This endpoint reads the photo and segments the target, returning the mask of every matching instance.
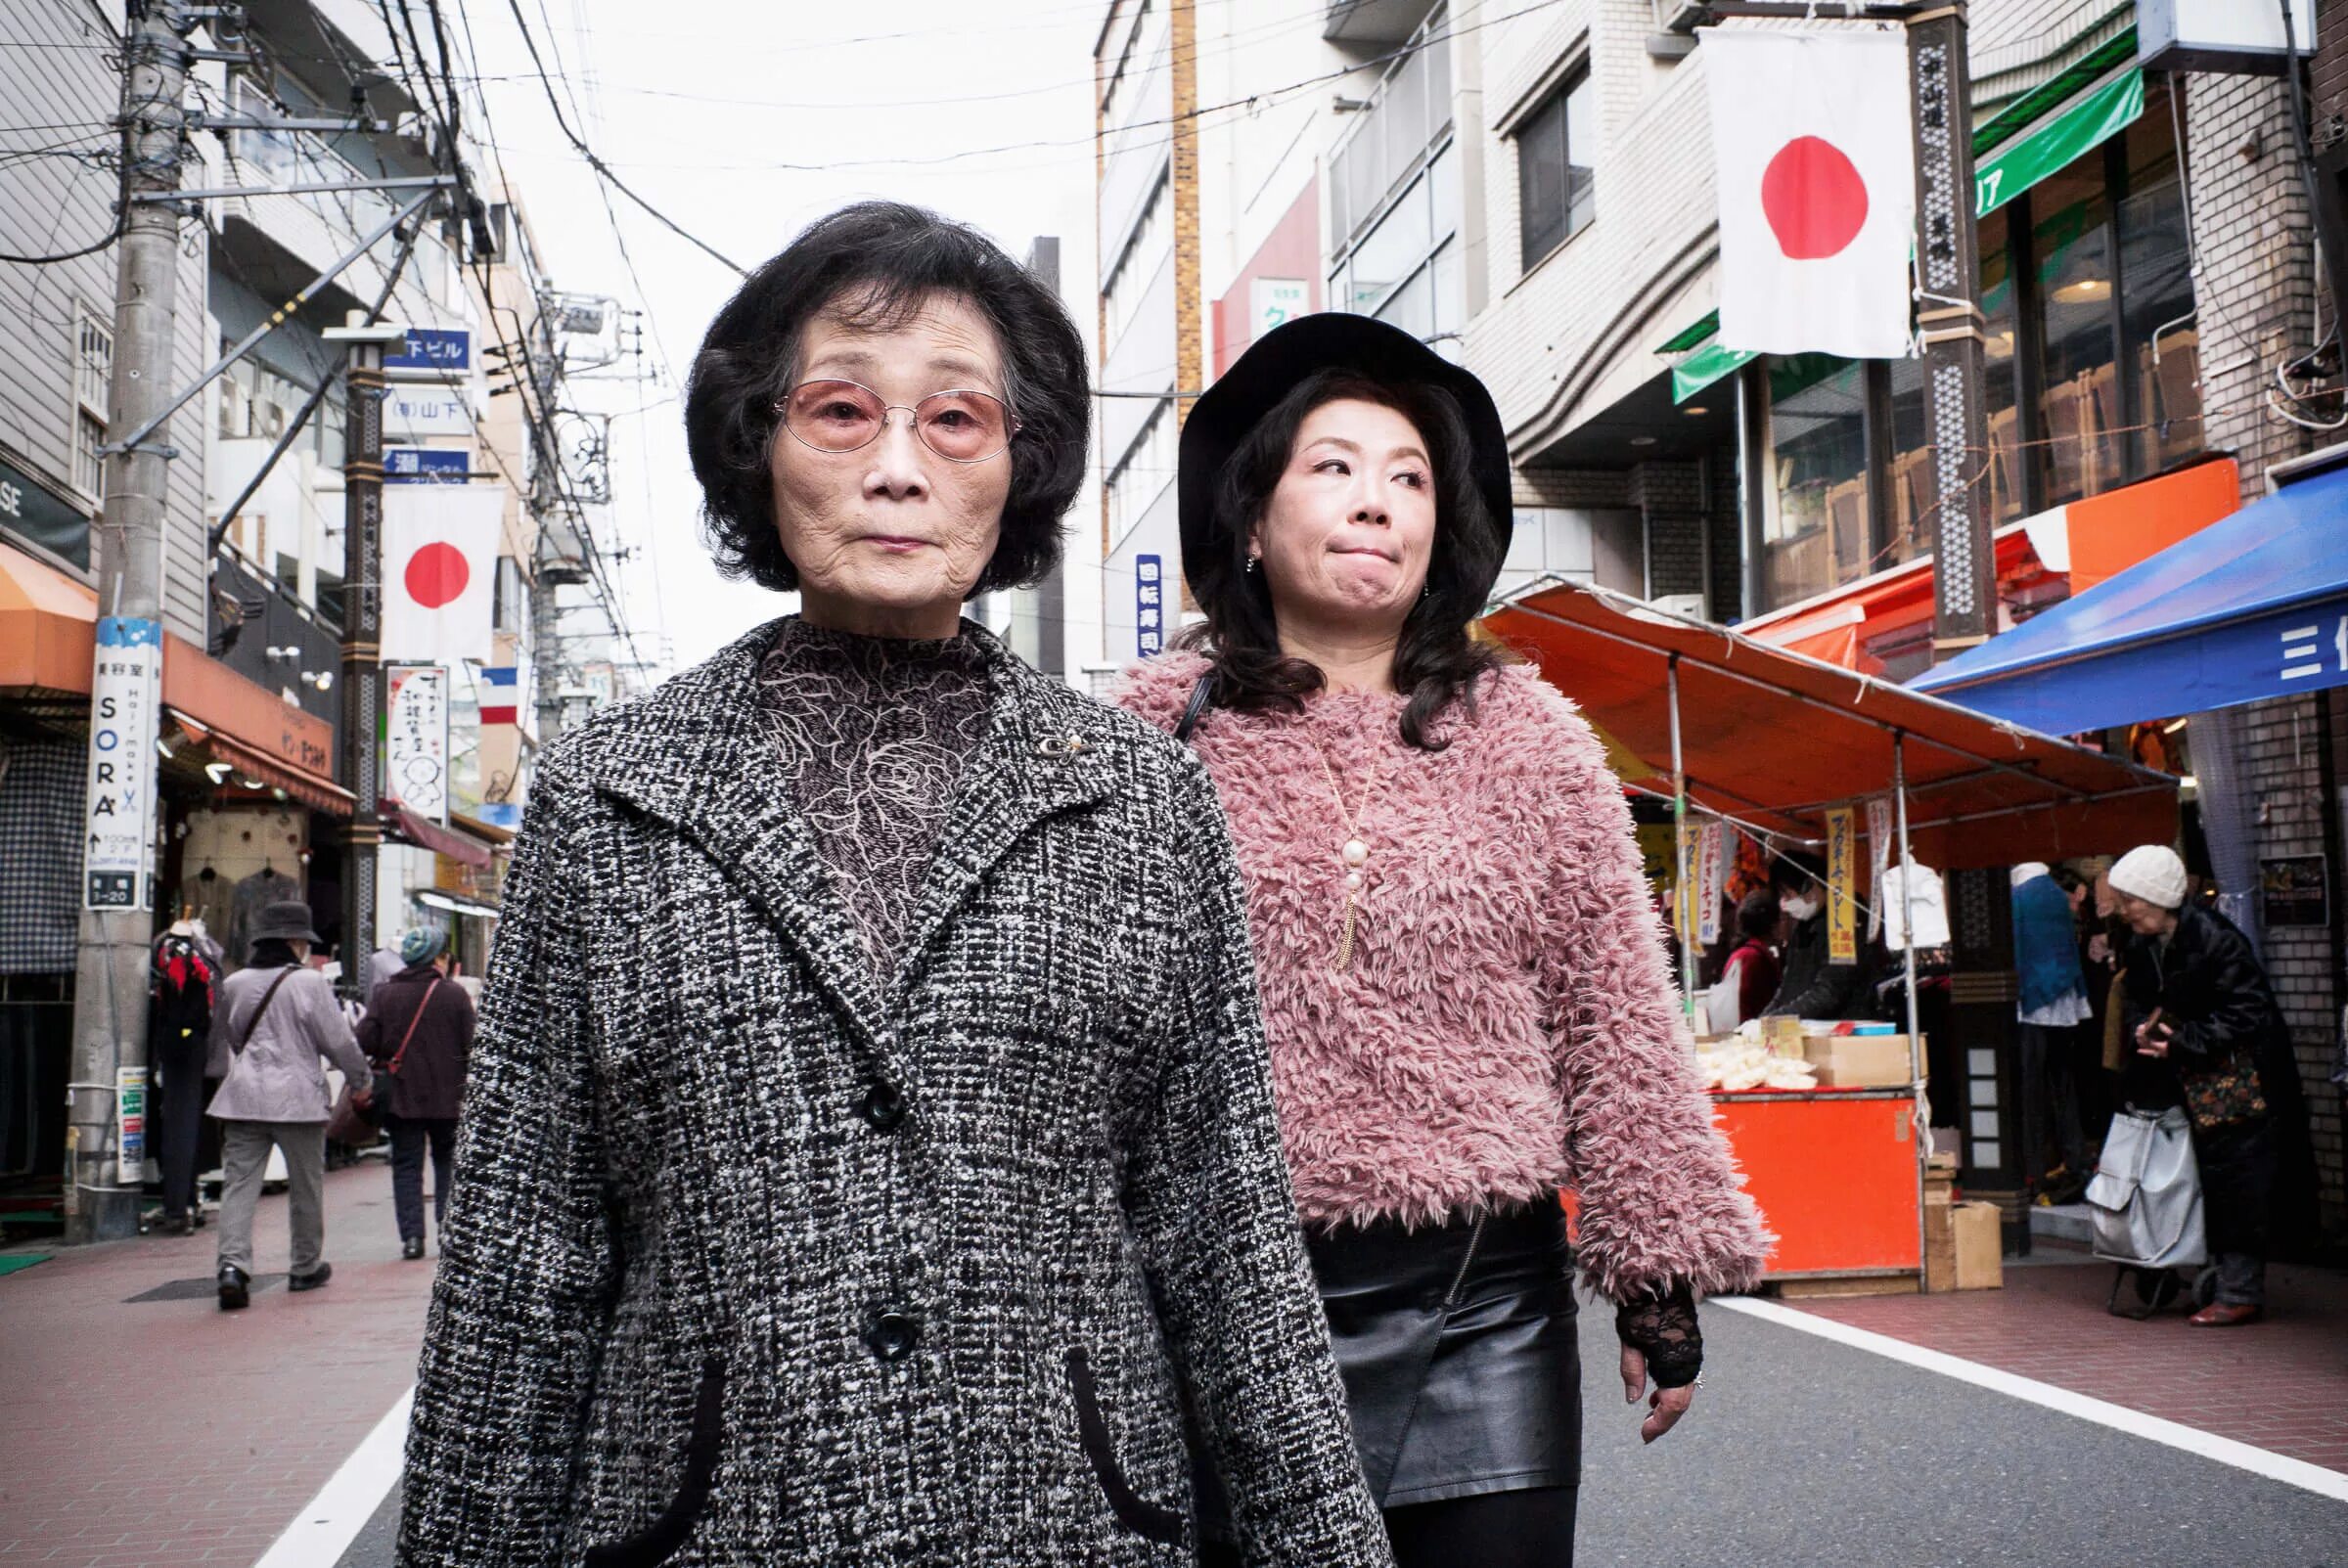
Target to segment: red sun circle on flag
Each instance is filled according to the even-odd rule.
[[[419,548],[410,559],[404,573],[405,590],[417,604],[428,609],[436,609],[454,602],[463,595],[470,581],[471,571],[463,553],[453,545],[435,541]]]
[[[1784,254],[1791,259],[1828,259],[1845,249],[1862,230],[1870,208],[1866,183],[1851,159],[1832,144],[1812,135],[1789,140],[1771,159],[1762,176],[1761,197],[1764,213]]]

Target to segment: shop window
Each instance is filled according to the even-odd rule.
[[[2197,321],[2190,268],[2190,238],[2166,86],[2148,90],[2145,113],[2127,132],[2124,145],[2126,194],[2116,209],[2123,357],[2132,384],[2133,463],[2137,474],[2155,473],[2200,451],[2203,445]]]
[[[1171,184],[1163,174],[1119,257],[1105,289],[1104,323],[1106,348],[1113,349],[1131,324],[1142,300],[1171,253],[1165,248]]]
[[[1980,220],[1977,233],[1980,261],[1980,301],[1985,317],[1985,400],[1991,464],[1987,474],[1993,526],[2020,518],[2026,512],[2026,492],[2021,464],[2025,452],[2019,421],[2017,298],[2008,205]]]
[[[1415,172],[1428,153],[1446,138],[1452,120],[1448,35],[1450,23],[1447,8],[1435,7],[1367,98],[1351,132],[1330,158],[1331,231],[1341,251],[1378,213],[1389,193]]]
[[[1466,317],[1464,280],[1459,263],[1460,200],[1457,146],[1447,144],[1360,241],[1330,278],[1330,295],[1338,309],[1376,315],[1426,340],[1447,335],[1456,339]]]
[[[1123,538],[1174,477],[1178,451],[1179,429],[1170,402],[1160,403],[1107,477],[1106,486],[1109,536],[1112,542]]]
[[[1767,605],[1780,605],[1822,593],[1857,576],[1871,554],[1872,524],[1868,474],[1867,378],[1864,365],[1823,354],[1772,359],[1770,366],[1773,470],[1779,500],[1774,516],[1765,521],[1762,545],[1762,588]]]
[[[2110,203],[2100,156],[2089,155],[2029,193],[2037,291],[2041,307],[2042,341],[2038,358],[2041,506],[2052,506],[2097,493],[2125,480],[2127,443],[2114,338],[2115,258],[2111,242]]]
[[[1917,559],[1932,551],[1937,534],[1938,493],[1930,444],[1923,361],[1916,357],[1887,361],[1890,419],[1891,453],[1886,501],[1890,538],[1866,570],[1881,569]]]
[[[1516,133],[1519,185],[1520,266],[1526,272],[1586,226],[1594,214],[1594,158],[1597,146],[1595,87],[1586,73],[1559,88],[1525,119]]]
[[[113,340],[110,327],[94,312],[84,306],[75,315],[74,404],[72,415],[72,480],[76,488],[92,500],[103,500],[103,461],[99,454],[106,438]]]

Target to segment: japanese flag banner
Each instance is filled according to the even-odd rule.
[[[437,484],[386,486],[383,493],[383,588],[382,655],[384,661],[446,664],[465,659],[486,662],[492,655],[492,598],[505,496],[503,486]]]
[[[1834,23],[1782,30],[1710,28],[1703,32],[1719,202],[1720,271],[1718,342],[1726,349],[1784,354],[1822,352],[1852,358],[1900,358],[1912,353],[1910,269],[1916,198],[1908,41],[1904,28]]]

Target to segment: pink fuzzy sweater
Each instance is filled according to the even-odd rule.
[[[1483,686],[1474,721],[1456,705],[1439,725],[1454,742],[1435,754],[1407,745],[1398,731],[1401,697],[1329,693],[1309,699],[1305,716],[1208,709],[1191,739],[1217,784],[1245,876],[1277,1097],[1300,1208],[1310,1222],[1398,1217],[1410,1223],[1576,1187],[1582,1268],[1593,1286],[1613,1299],[1677,1278],[1707,1294],[1746,1287],[1757,1277],[1768,1242],[1700,1086],[1622,792],[1588,723],[1529,667],[1511,667]],[[1118,698],[1124,707],[1171,731],[1205,661],[1177,651],[1134,667]],[[1325,755],[1369,849],[1350,972],[1333,972],[1342,929],[1345,825],[1322,763]]]

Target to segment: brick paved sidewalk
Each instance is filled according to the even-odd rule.
[[[379,1159],[329,1175],[326,1255],[336,1272],[327,1288],[293,1296],[282,1286],[288,1252],[286,1198],[264,1197],[255,1229],[256,1288],[248,1311],[221,1313],[212,1289],[214,1228],[188,1237],[150,1236],[55,1254],[49,1261],[0,1277],[0,1566],[39,1562],[46,1568],[170,1568],[252,1564],[412,1383],[433,1265],[399,1260],[386,1166]],[[131,1299],[165,1287],[187,1291],[175,1299]]]
[[[1942,1294],[1795,1301],[1788,1306],[2332,1469],[2348,1472],[2348,1274],[2278,1265],[2270,1268],[2268,1322],[2227,1331],[2190,1328],[2178,1308],[2141,1323],[2109,1316],[2104,1309],[2113,1270],[2079,1253],[2072,1259],[2041,1237],[2036,1257],[2024,1264],[2009,1259],[2002,1289]]]

